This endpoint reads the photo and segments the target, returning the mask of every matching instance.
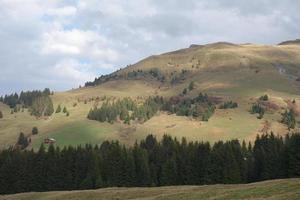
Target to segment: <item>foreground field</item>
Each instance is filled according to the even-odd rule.
[[[41,193],[35,193],[37,192],[11,195],[0,196],[0,200],[54,200],[62,200],[66,199],[70,200],[91,199],[89,200],[120,199],[158,199],[156,200],[163,199],[165,200],[170,199],[190,199],[188,200],[197,199],[218,199],[227,200],[250,199],[255,200],[262,199],[283,200],[281,199],[290,200],[295,200],[300,198],[300,179],[286,179],[284,180],[278,180],[268,181],[250,184],[236,185],[222,185],[200,186],[179,186],[152,188],[111,188],[94,190],[74,191],[47,192]]]

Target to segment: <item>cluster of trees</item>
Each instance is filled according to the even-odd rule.
[[[3,150],[0,154],[0,194],[35,191],[90,189],[105,187],[120,186],[131,187],[177,185],[188,185],[245,183],[270,179],[300,177],[300,134],[287,135],[284,139],[271,134],[257,137],[253,146],[237,140],[233,140],[225,142],[220,141],[212,145],[206,142],[187,142],[184,138],[180,141],[165,135],[160,142],[154,136],[150,135],[144,140],[131,147],[122,146],[116,141],[105,141],[99,146],[88,145],[75,147],[69,146],[62,149],[50,145],[47,151],[42,144],[38,152],[14,150],[13,149]]]
[[[282,117],[281,122],[287,125],[288,129],[291,130],[289,129],[294,129],[296,125],[296,121],[295,112],[294,114],[293,110],[289,109],[291,110],[285,110],[285,111],[282,115]]]
[[[195,84],[194,81],[191,81],[188,86],[188,87],[183,89],[182,94],[182,95],[186,95],[188,92],[189,91],[193,90],[195,88]]]
[[[64,105],[64,108],[62,109],[60,104],[59,104],[56,109],[55,112],[56,113],[60,113],[61,111],[65,114],[67,115],[65,116],[69,116],[70,114],[66,107]]]
[[[228,102],[225,102],[218,107],[221,109],[231,109],[239,107],[237,106],[239,105],[235,102],[231,101],[226,101]]]
[[[53,112],[53,104],[51,98],[50,99],[51,92],[49,88],[46,88],[42,91],[37,90],[24,92],[22,91],[19,96],[17,93],[16,93],[9,95],[2,96],[0,97],[0,101],[6,104],[12,108],[11,113],[17,112],[21,110],[24,111],[24,108],[29,108],[29,110],[31,114],[39,117],[43,115],[48,116],[52,114]]]
[[[147,98],[144,103],[140,104],[140,105],[131,99],[127,98],[110,103],[111,102],[104,102],[100,108],[95,107],[90,110],[87,117],[88,119],[95,120],[102,122],[106,122],[112,123],[118,120],[124,121],[124,123],[130,124],[130,120],[138,120],[142,122],[149,120],[152,117],[160,110],[175,114],[179,116],[191,116],[195,118],[199,118],[203,121],[207,121],[213,114],[215,110],[216,106],[210,99],[207,94],[200,93],[196,98],[185,98],[178,96],[172,97],[167,100],[160,96],[150,97]]]
[[[106,122],[112,123],[118,120],[122,120],[125,124],[130,124],[130,120],[134,120],[138,119],[140,121],[145,121],[151,118],[160,108],[163,103],[163,98],[158,96],[154,97],[150,97],[146,99],[144,103],[140,105],[136,102],[129,98],[125,98],[112,103],[108,102],[104,102],[100,108],[95,107],[89,111],[87,118],[92,120],[96,120],[102,122],[108,121]]]
[[[23,132],[20,132],[16,145],[16,147],[22,150],[23,149],[27,148],[30,143],[31,143],[31,139],[30,135],[26,136]],[[31,135],[37,135],[38,133],[39,132],[37,127],[33,127],[31,133]]]
[[[161,71],[157,68],[153,68],[147,71],[140,70],[140,69],[136,71],[134,70],[130,72],[127,73],[127,79],[131,79],[142,78],[142,77],[147,78],[153,78],[159,81],[163,82],[165,81],[165,77]]]
[[[186,74],[187,76],[188,71],[183,69],[182,71],[181,69],[181,73],[177,73],[176,71],[171,73],[171,79],[170,83],[173,85],[179,83],[184,80],[186,79]]]
[[[29,110],[32,116],[33,115],[38,117],[45,116],[50,116],[52,115],[54,111],[52,99],[51,100],[50,96],[44,95],[43,96],[37,97],[33,102]]]
[[[165,103],[162,108],[162,109],[171,113],[176,113],[176,115],[181,116],[191,116],[195,118],[199,118],[203,121],[208,121],[208,119],[212,116],[214,112],[216,107],[214,102],[210,99],[208,95],[200,93],[197,97],[193,98],[185,97],[186,98],[177,97],[179,96],[172,97],[167,101]]]
[[[251,108],[251,114],[258,114],[258,118],[257,116],[258,119],[262,119],[264,115],[265,111],[265,109],[262,105],[258,103],[254,103]]]
[[[260,97],[259,100],[264,101],[268,101],[269,98],[268,95],[264,95]]]
[[[161,71],[157,68],[152,68],[152,69],[145,71],[144,71],[140,69],[131,71],[125,74],[111,73],[113,74],[103,75],[95,79],[94,81],[88,82],[85,83],[85,86],[94,86],[99,85],[111,80],[124,79],[129,79],[148,78],[155,79],[159,81],[164,82],[165,81],[165,77]]]
[[[19,104],[25,107],[26,108],[32,106],[33,103],[36,98],[43,96],[48,96],[52,93],[51,92],[49,88],[45,88],[43,91],[37,90],[32,91],[28,91],[24,92],[22,90],[19,96],[17,93],[16,93],[9,95],[2,96],[0,97],[0,101],[11,107],[9,108],[14,108]]]

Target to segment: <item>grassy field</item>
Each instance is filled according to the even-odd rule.
[[[236,45],[221,43],[208,45],[185,49],[147,58],[129,67],[119,71],[116,73],[125,73],[132,70],[158,68],[168,77],[172,73],[180,74],[182,70],[188,70],[189,72],[185,80],[176,85],[163,84],[157,81],[141,80],[124,80],[110,81],[99,86],[75,89],[69,91],[55,93],[52,97],[55,108],[59,105],[66,106],[70,114],[69,118],[62,113],[56,114],[44,119],[37,119],[25,112],[10,114],[10,110],[7,106],[0,103],[0,109],[4,114],[4,118],[0,120],[0,148],[5,148],[15,143],[20,132],[29,135],[33,126],[37,126],[40,134],[32,137],[32,147],[37,148],[45,137],[55,137],[59,146],[92,143],[100,143],[106,139],[117,139],[126,144],[132,144],[135,140],[144,138],[147,134],[151,133],[160,137],[166,133],[178,138],[185,137],[190,140],[197,140],[212,141],[233,139],[252,140],[257,134],[261,134],[266,122],[270,125],[268,131],[272,131],[276,134],[286,134],[287,128],[279,122],[281,113],[287,106],[287,101],[295,99],[298,107],[300,107],[300,82],[295,80],[295,77],[300,77],[300,45],[267,46],[261,45]],[[161,113],[141,125],[133,123],[129,126],[119,123],[109,124],[86,120],[89,109],[98,104],[94,101],[89,100],[97,97],[116,98],[131,97],[135,99],[154,95],[171,96],[179,94],[193,80],[196,88],[187,94],[194,97],[200,92],[205,92],[215,96],[219,96],[224,99],[237,101],[239,105],[238,109],[228,110],[218,110],[208,122],[202,122],[183,117]],[[249,110],[254,99],[267,93],[273,102],[277,104],[281,109],[275,112],[266,114],[263,120],[258,120],[255,115],[250,115]],[[84,100],[88,100],[85,105]]]
[[[83,199],[96,200],[106,200],[110,199],[117,200],[135,199],[160,200],[199,200],[197,199],[206,200],[251,200],[298,200],[300,196],[300,179],[287,179],[285,180],[278,180],[268,181],[250,184],[230,185],[193,186],[180,186],[164,187],[142,188],[111,188],[94,190],[74,191],[45,192],[41,193],[36,193],[38,192],[10,195],[0,196],[0,200],[66,200],[64,199],[73,200],[79,200]]]

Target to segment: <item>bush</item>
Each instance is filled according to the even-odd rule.
[[[38,128],[37,127],[33,127],[32,130],[32,135],[37,135],[38,133]]]
[[[264,101],[268,101],[269,98],[268,95],[264,95],[260,97],[259,100]]]
[[[0,119],[4,118],[3,117],[3,114],[1,110],[0,111]]]
[[[28,145],[28,140],[26,136],[25,136],[23,132],[21,132],[18,139],[17,144],[22,148],[20,149],[25,149]]]
[[[220,106],[219,108],[222,109],[232,109],[238,107],[238,104],[236,102],[228,101],[230,102],[225,102],[221,105]]]

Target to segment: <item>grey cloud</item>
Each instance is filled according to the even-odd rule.
[[[63,90],[78,86],[84,82],[83,77],[88,78],[110,72],[117,68],[131,64],[147,56],[186,47],[192,43],[206,43],[220,41],[226,41],[240,43],[246,42],[272,44],[285,40],[300,38],[300,2],[295,0],[255,0],[251,1],[241,0],[216,0],[212,1],[200,0],[168,0],[164,1],[158,0],[90,0],[86,1],[70,0],[59,1],[55,0],[49,1],[29,0],[25,6],[20,0],[0,0],[0,94],[27,89],[35,89],[47,87],[57,90]],[[62,46],[55,41],[46,41],[47,46],[61,51],[42,53],[45,48],[45,34],[51,35],[56,32],[62,32],[61,37],[57,41],[65,40],[63,37],[74,37],[74,39]],[[83,48],[76,53],[70,54],[63,53],[71,48]],[[87,33],[99,36],[87,42]],[[65,16],[63,12],[65,7],[69,9]],[[72,30],[77,34],[69,34]],[[54,73],[55,69],[60,71]]]

